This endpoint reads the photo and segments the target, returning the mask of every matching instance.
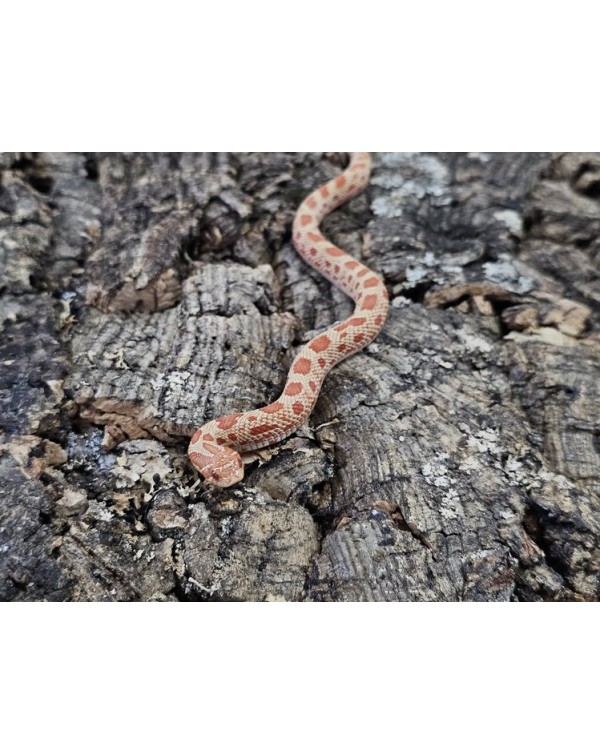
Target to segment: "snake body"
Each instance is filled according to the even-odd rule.
[[[315,405],[323,380],[333,366],[369,344],[378,334],[383,326],[389,307],[387,291],[381,279],[367,267],[327,240],[319,230],[319,224],[328,213],[364,190],[371,174],[369,153],[352,153],[350,163],[345,171],[309,195],[300,205],[295,216],[292,233],[294,246],[303,259],[353,299],[356,305],[352,316],[315,337],[302,347],[292,363],[282,394],[271,404],[245,413],[236,413],[209,421],[193,434],[188,451],[190,461],[210,483],[223,487],[231,486],[243,478],[243,464],[240,453],[268,446],[287,437],[305,422]]]

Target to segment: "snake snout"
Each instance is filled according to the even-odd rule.
[[[243,463],[237,453],[239,464],[234,459],[230,462],[221,466],[217,469],[213,468],[207,469],[204,475],[208,482],[220,487],[225,488],[237,483],[243,479],[244,474]]]
[[[206,441],[193,439],[188,450],[188,455],[192,464],[205,478],[209,483],[223,488],[231,486],[242,480],[244,475],[244,466],[239,453],[228,446]]]

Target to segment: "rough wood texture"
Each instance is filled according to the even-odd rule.
[[[1,380],[0,600],[596,600],[600,597],[599,328],[600,156],[591,154],[376,154],[370,189],[322,223],[326,235],[384,275],[393,301],[392,313],[377,343],[336,368],[328,378],[308,427],[248,465],[244,484],[225,491],[199,483],[185,456],[188,434],[210,417],[264,405],[278,394],[297,345],[351,310],[351,302],[299,259],[289,241],[294,208],[308,191],[336,173],[337,154],[0,154]]]

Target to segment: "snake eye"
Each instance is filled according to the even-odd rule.
[[[220,475],[216,472],[212,472],[211,477],[212,475],[213,480],[217,481],[220,479]]]

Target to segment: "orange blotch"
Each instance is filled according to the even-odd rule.
[[[237,435],[236,433],[229,433],[228,435],[228,439],[230,439],[232,441],[236,441],[238,436]]]
[[[365,288],[374,287],[379,285],[379,281],[377,278],[373,277],[366,280],[363,285]]]
[[[348,346],[345,345],[345,344],[341,344],[337,346],[337,350],[343,352],[347,350],[348,350]]]
[[[299,374],[306,375],[310,373],[312,365],[310,360],[304,357],[299,359],[293,366],[292,371]]]
[[[204,440],[209,441],[214,441],[214,437],[210,434],[206,434],[204,437]]]
[[[292,405],[292,409],[295,414],[298,415],[302,413],[304,409],[303,403],[297,402]]]
[[[307,232],[307,235],[310,240],[314,242],[319,242],[323,240],[323,236],[319,233],[317,233],[310,231],[312,232]]]
[[[364,298],[364,300],[361,305],[362,309],[370,310],[374,309],[377,304],[379,298],[375,295],[369,295]]]
[[[303,214],[300,218],[300,222],[302,226],[306,226],[312,222],[312,216],[307,214]]]
[[[191,442],[191,444],[198,442],[202,437],[202,430],[200,429],[196,431],[192,437]]]
[[[317,353],[325,350],[329,347],[331,343],[330,338],[326,335],[321,335],[314,339],[309,345],[310,349]]]
[[[354,260],[350,260],[345,263],[345,267],[350,270],[352,270],[359,266],[358,262]]]
[[[362,277],[370,272],[368,269],[368,268],[363,267],[357,274],[358,277]]]
[[[324,367],[325,366],[327,362],[326,359],[322,358],[319,358],[318,360],[318,364],[322,367]]]
[[[344,255],[344,252],[338,248],[333,246],[331,246],[326,249],[327,253],[332,256],[340,256]]]
[[[343,188],[346,184],[346,179],[344,175],[340,175],[335,181],[335,186],[338,188]]]
[[[317,388],[317,386],[315,382],[311,380],[309,382],[309,386],[311,390],[311,391],[315,392]]]
[[[356,333],[353,338],[355,342],[360,342],[365,338],[365,334],[363,333]]]
[[[250,434],[255,435],[253,436],[279,429],[276,425],[263,424],[254,427],[250,429]]]
[[[341,324],[335,327],[335,329],[340,332],[344,330],[349,327],[358,327],[362,325],[366,322],[366,317],[354,317]]]
[[[307,206],[312,209],[316,209],[317,203],[315,198],[311,196],[306,201]]]
[[[376,325],[381,325],[383,321],[383,316],[381,315],[377,315],[374,320]]]
[[[317,249],[313,247],[309,251],[310,254],[313,255],[313,256],[317,254]]]
[[[366,323],[366,318],[362,317],[353,317],[355,318],[351,318],[348,322],[348,326],[358,327]]]
[[[218,437],[215,442],[219,445],[223,445],[226,444],[226,440],[224,438]]]
[[[241,413],[237,413],[232,415],[220,418],[215,421],[217,425],[220,429],[225,430],[231,429],[237,421],[242,415]]]
[[[278,401],[265,407],[259,409],[260,412],[268,414],[276,413],[284,407],[283,403]]]
[[[324,186],[320,188],[320,193],[323,198],[325,198],[329,197],[329,191],[327,186]]]
[[[284,391],[284,395],[292,396],[297,395],[302,392],[302,383],[294,382],[287,385]]]

